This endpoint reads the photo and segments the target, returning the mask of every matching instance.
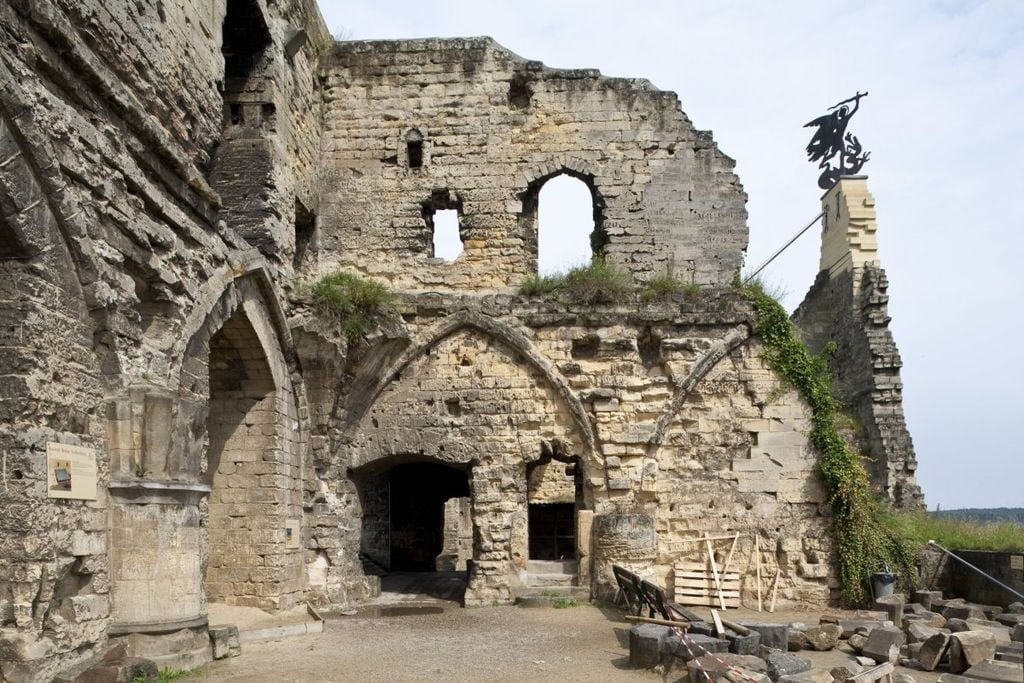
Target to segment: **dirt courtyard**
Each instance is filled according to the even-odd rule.
[[[583,604],[577,607],[539,609],[504,607],[465,609],[450,606],[439,613],[387,617],[355,616],[328,620],[322,634],[277,640],[243,643],[241,657],[215,662],[195,674],[191,680],[228,681],[622,681],[663,681],[661,676],[649,671],[628,668],[628,623],[622,620],[622,612]],[[816,623],[823,611],[781,611],[771,614],[744,609],[729,612],[729,617],[788,623],[798,621]],[[811,661],[815,668],[827,670],[849,661],[850,655],[838,649],[827,652],[800,651],[799,656]],[[936,682],[939,672],[912,671],[896,667],[920,683]],[[680,661],[664,680],[675,681],[686,673],[685,665]]]
[[[585,604],[563,609],[536,609],[509,607],[463,609],[455,607],[436,614],[393,617],[347,617],[328,621],[322,634],[280,640],[243,643],[241,657],[216,662],[200,670],[193,679],[216,681],[568,681],[590,681],[661,680],[660,676],[628,668],[628,627],[617,610],[604,610]]]

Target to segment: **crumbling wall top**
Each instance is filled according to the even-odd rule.
[[[594,69],[555,69],[522,58],[486,37],[474,38],[337,42],[326,58],[324,172],[328,180],[323,194],[319,269],[345,265],[387,279],[400,288],[415,290],[500,290],[515,287],[536,270],[538,241],[537,202],[541,186],[552,177],[566,173],[583,181],[592,192],[595,233],[591,240],[596,252],[632,270],[640,280],[667,273],[705,285],[729,282],[740,265],[747,242],[745,195],[733,169],[735,162],[718,150],[709,133],[696,130],[680,108],[676,93],[658,90],[647,79],[607,78]],[[440,209],[458,209],[462,254],[452,263],[433,258],[431,216]]]

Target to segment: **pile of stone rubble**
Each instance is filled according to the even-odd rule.
[[[877,599],[874,610],[822,616],[818,624],[793,623],[787,624],[737,620],[749,633],[743,635],[727,628],[719,634],[712,623],[694,619],[686,634],[664,625],[637,624],[630,631],[630,661],[634,667],[674,669],[679,662],[685,662],[691,683],[711,681],[797,683],[830,683],[834,681],[871,680],[855,676],[887,662],[904,669],[893,674],[894,683],[915,681],[912,671],[942,672],[938,679],[943,683],[958,683],[962,681],[989,681],[1013,683],[1024,682],[1024,604],[1014,603],[1006,608],[969,603],[959,598],[944,600],[941,591],[915,591],[909,603],[902,594]],[[796,653],[808,650],[825,651],[834,649],[849,654],[848,662],[825,671]]]

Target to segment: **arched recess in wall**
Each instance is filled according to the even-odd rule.
[[[82,348],[96,354],[96,366],[88,369],[113,383],[118,379],[120,366],[113,344],[105,335],[112,308],[98,305],[87,296],[85,283],[100,280],[85,228],[83,208],[66,189],[68,184],[57,161],[58,153],[32,113],[34,103],[0,61],[0,81],[8,85],[0,90],[0,282],[0,327],[9,326],[7,344],[13,346],[41,344],[46,350],[38,358],[50,357],[53,350],[44,333],[68,329],[68,321],[83,321],[74,325],[74,333],[83,335],[80,341],[64,334],[63,343],[79,343]],[[70,431],[86,431],[80,418],[69,423]],[[69,415],[83,415],[80,403]],[[80,369],[83,360],[77,359],[74,365]],[[2,309],[10,310],[10,318],[2,314]],[[27,312],[35,307],[34,316]]]
[[[384,371],[380,373],[378,381],[373,385],[364,377],[357,377],[356,382],[364,391],[350,393],[348,400],[339,404],[336,416],[347,433],[355,429],[373,404],[390,384],[397,379],[408,366],[442,340],[464,329],[476,330],[508,347],[538,371],[566,405],[577,429],[584,447],[583,458],[590,461],[596,458],[596,442],[594,431],[582,402],[551,364],[536,348],[526,335],[503,322],[492,317],[464,309],[444,319],[425,331],[416,345],[407,349]]]
[[[531,181],[522,196],[523,206],[520,221],[521,232],[537,257],[537,272],[543,276],[563,273],[574,267],[588,264],[593,257],[603,255],[607,239],[603,224],[605,203],[596,186],[592,173],[565,167],[556,171],[544,174]]]
[[[442,505],[452,521],[450,534],[446,516],[444,538],[457,563],[466,560],[468,528],[472,527],[472,566],[468,578],[467,603],[486,599],[487,591],[507,592],[515,572],[526,571],[530,558],[529,538],[550,542],[562,538],[562,559],[573,562],[587,550],[577,548],[577,511],[592,509],[594,490],[581,484],[601,466],[587,457],[589,428],[579,428],[568,399],[528,345],[511,341],[518,334],[512,329],[499,336],[484,323],[469,326],[464,317],[455,325],[430,331],[431,343],[417,346],[396,365],[357,424],[346,430],[340,442],[339,462],[351,468],[349,476],[360,489],[362,532],[361,551],[386,569],[393,569],[394,552],[405,553],[402,540],[384,542],[385,534],[405,533],[385,511],[397,511],[394,487],[378,479],[360,481],[359,476],[380,467],[410,460],[464,468],[471,484],[466,494],[422,501],[423,515],[434,520],[425,535],[439,538]],[[536,512],[559,511],[566,530],[544,534],[540,528],[551,521]],[[472,524],[459,523],[467,514]],[[495,527],[509,530],[495,535]]]
[[[270,285],[261,269],[228,283],[188,340],[180,370],[178,411],[186,417],[179,440],[187,444],[177,476],[209,485],[210,489],[202,525],[208,535],[209,554],[202,579],[207,601],[269,609],[287,608],[295,604],[304,588],[301,567],[305,564],[298,541],[297,521],[302,517],[303,429],[300,425],[301,400],[289,359],[287,331],[277,325],[278,301],[265,293]],[[232,579],[244,565],[250,578],[245,583]]]

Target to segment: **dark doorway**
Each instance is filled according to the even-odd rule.
[[[439,559],[446,551],[446,503],[452,499],[469,499],[468,471],[443,464],[430,462],[413,462],[396,465],[384,471],[362,472],[357,475],[363,511],[361,553],[383,572],[433,572],[438,570]],[[457,533],[448,528],[449,536]]]
[[[571,503],[561,503],[539,504],[529,504],[528,530],[529,536],[529,559],[534,560],[542,560],[555,561],[576,559],[576,532],[575,505]]]
[[[466,473],[445,466],[426,463],[414,463],[395,467],[391,470],[390,503],[391,535],[391,571],[435,571],[437,558],[441,554],[444,544],[444,508],[446,500],[470,495]]]

